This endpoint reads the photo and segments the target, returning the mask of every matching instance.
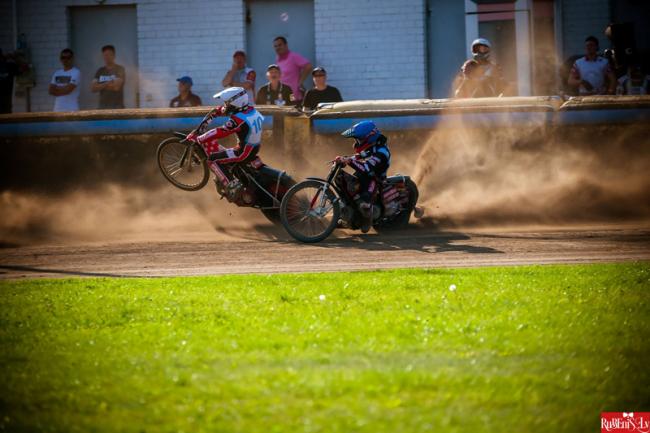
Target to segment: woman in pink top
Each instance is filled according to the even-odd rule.
[[[302,85],[303,82],[311,72],[312,66],[308,60],[299,54],[288,49],[287,40],[282,36],[278,36],[273,40],[273,45],[277,55],[276,62],[282,72],[282,82],[291,87],[296,101],[302,100],[305,89]]]

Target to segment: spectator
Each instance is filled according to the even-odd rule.
[[[115,63],[115,48],[111,45],[107,45],[102,48],[102,54],[105,65],[97,70],[92,84],[91,91],[100,93],[99,104],[99,109],[115,109],[124,108],[123,95],[123,89],[125,81],[125,71],[124,67]]]
[[[307,91],[307,92],[303,101],[303,108],[307,110],[315,110],[320,102],[341,102],[342,98],[339,90],[335,87],[327,85],[327,74],[325,69],[321,67],[315,67],[312,72],[312,77],[314,84],[314,88]]]
[[[462,66],[459,76],[456,81],[458,84],[455,91],[455,97],[464,98],[501,96],[505,88],[505,82],[503,78],[501,68],[489,59],[491,50],[491,43],[486,39],[480,38],[473,41],[471,48],[472,54],[472,59],[467,60]]]
[[[244,51],[236,51],[233,56],[233,63],[231,69],[227,72],[222,81],[223,88],[232,87],[243,87],[247,92],[249,97],[249,101],[253,101],[255,97],[254,93],[255,87],[256,74],[254,70],[246,65],[246,55]]]
[[[0,50],[0,114],[12,113],[12,103],[14,78],[18,73],[18,68],[16,64],[13,60],[13,56],[3,54],[2,50]]]
[[[646,95],[650,94],[650,75],[645,75],[643,72],[641,67],[637,65],[629,65],[626,73],[618,79],[617,94],[620,95]]]
[[[256,105],[271,105],[286,106],[295,105],[293,94],[291,89],[288,85],[284,85],[281,81],[281,71],[278,65],[272,64],[267,67],[266,74],[268,81],[264,86],[259,89],[255,102]]]
[[[597,38],[590,36],[585,39],[585,56],[576,60],[570,72],[568,80],[568,84],[573,87],[578,89],[579,95],[584,96],[589,95],[614,94],[617,82],[608,60],[598,55],[598,50],[599,46]]]
[[[60,60],[63,67],[54,72],[49,87],[49,94],[55,97],[54,112],[79,111],[79,98],[80,90],[79,86],[81,81],[80,70],[73,65],[74,61],[74,55],[71,49],[66,48],[60,52]]]
[[[287,40],[283,36],[278,36],[273,40],[273,45],[277,55],[276,62],[280,68],[284,77],[283,82],[290,86],[297,102],[302,100],[305,90],[302,84],[309,74],[312,68],[311,63],[301,55],[288,49]]]
[[[169,107],[188,107],[201,106],[202,102],[199,96],[192,93],[191,89],[193,85],[193,81],[191,77],[187,76],[182,77],[177,79],[179,95],[173,98],[170,102]]]

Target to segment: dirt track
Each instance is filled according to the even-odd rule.
[[[0,250],[0,278],[91,276],[156,276],[323,271],[423,267],[456,267],[522,264],[579,263],[650,260],[650,226],[641,225],[634,227],[612,227],[569,229],[443,231],[422,227],[390,235],[337,232],[339,236],[317,245],[302,245],[289,240],[282,232],[267,226],[259,226],[253,231],[220,233],[212,239],[202,234],[190,234],[153,242],[146,239],[61,245],[23,246],[4,244]]]

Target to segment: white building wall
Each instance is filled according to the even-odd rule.
[[[560,7],[563,48],[562,58],[566,58],[572,55],[584,53],[584,41],[586,37],[592,35],[598,38],[601,45],[601,49],[610,46],[604,35],[604,31],[610,20],[610,0],[555,0],[559,2]]]
[[[314,0],[316,64],[328,69],[330,83],[341,90],[344,99],[421,98],[427,96],[426,0]],[[233,51],[246,48],[245,1],[239,0],[106,0],[103,5],[137,4],[140,104],[144,107],[164,107],[176,93],[176,78],[190,74],[195,81],[194,91],[209,105],[213,93],[220,88],[220,80],[231,65]],[[32,91],[32,111],[43,111],[52,109],[53,98],[46,93],[51,74],[60,66],[57,54],[71,43],[67,6],[97,6],[97,0],[17,0],[18,18],[18,32],[26,34],[35,68],[37,84]],[[582,52],[584,38],[591,33],[604,40],[602,33],[609,20],[609,0],[557,0],[564,56]],[[4,50],[12,47],[11,0],[0,1],[0,45]],[[15,111],[24,111],[24,101],[18,97],[14,106]],[[264,82],[263,71],[258,71],[259,83]]]
[[[244,8],[242,0],[194,0],[186,1],[164,0],[141,0],[136,2],[138,25],[138,51],[140,74],[140,102],[142,107],[164,107],[177,92],[175,79],[183,75],[191,75],[195,83],[194,90],[206,103],[210,103],[211,96],[220,85],[221,79],[232,64],[232,52],[245,47]],[[53,105],[53,97],[47,94],[50,76],[60,65],[58,58],[59,52],[70,44],[69,25],[67,13],[67,6],[96,6],[98,2],[91,0],[19,0],[18,5],[19,32],[26,34],[36,72],[36,86],[32,91],[32,111],[50,111]],[[128,0],[109,0],[103,5],[134,4]],[[13,111],[24,111],[24,102],[17,101]]]
[[[424,98],[427,93],[426,85],[425,0],[315,0],[315,32],[316,64],[324,67],[328,72],[328,82],[340,90],[344,99]]]

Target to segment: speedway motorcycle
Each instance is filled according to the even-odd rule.
[[[268,166],[258,157],[248,163],[234,164],[228,167],[229,173],[237,181],[233,187],[227,187],[223,185],[222,174],[213,168],[213,163],[208,160],[208,156],[201,145],[193,141],[187,139],[188,134],[181,132],[174,132],[174,137],[167,138],[160,143],[157,149],[157,159],[158,165],[164,177],[173,185],[185,191],[198,191],[208,183],[211,170],[215,175],[215,183],[217,191],[221,197],[238,206],[258,208],[273,223],[279,223],[279,211],[282,199],[289,188],[295,185],[295,181],[283,171],[277,170]],[[203,133],[214,115],[214,111],[210,111],[193,132],[198,134]],[[219,151],[226,149],[219,144]]]
[[[358,193],[359,183],[355,176],[342,169],[347,165],[341,160],[330,161],[331,169],[326,179],[309,178],[295,185],[285,194],[281,204],[280,215],[282,225],[292,237],[302,242],[311,243],[319,242],[327,238],[337,227],[359,229],[364,219],[353,198]],[[379,232],[406,226],[413,212],[419,219],[424,211],[417,207],[418,191],[416,184],[408,176],[396,175],[385,178],[379,183],[372,200],[372,226]]]

